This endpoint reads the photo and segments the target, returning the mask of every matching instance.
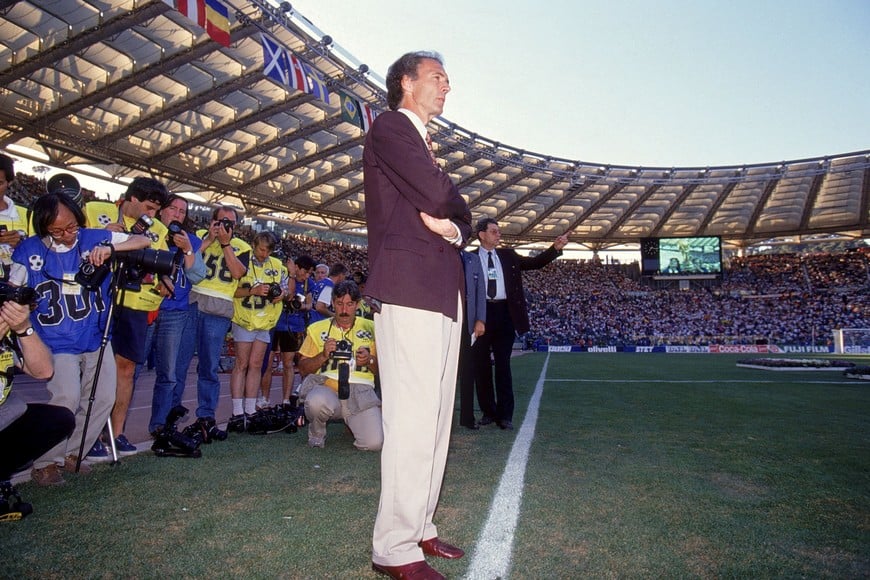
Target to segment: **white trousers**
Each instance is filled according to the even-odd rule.
[[[418,542],[438,536],[432,520],[437,507],[446,464],[453,412],[459,347],[462,328],[460,297],[457,293],[459,319],[455,321],[439,313],[386,304],[375,318],[384,428],[384,442],[381,454],[381,492],[378,512],[374,527],[372,561],[380,565],[399,566],[423,560],[424,556]]]

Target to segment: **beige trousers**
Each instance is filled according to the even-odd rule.
[[[381,409],[379,404],[358,411],[346,400],[340,400],[337,393],[332,388],[322,385],[318,385],[311,388],[304,397],[305,414],[309,422],[308,431],[309,444],[315,446],[324,446],[327,432],[327,422],[334,419],[343,419],[355,437],[354,446],[358,449],[366,451],[377,451],[381,449],[383,441],[383,430]],[[368,391],[373,399],[378,399],[372,386],[354,385],[352,387],[352,397],[358,389]]]
[[[389,566],[398,566],[423,560],[424,556],[418,542],[438,536],[432,520],[437,507],[446,464],[453,412],[459,347],[462,328],[460,297],[457,293],[459,320],[454,321],[438,313],[385,304],[375,318],[383,407],[384,443],[381,455],[381,490],[379,506],[373,533],[373,563]]]
[[[49,404],[61,406],[71,410],[75,416],[75,428],[69,439],[62,441],[34,462],[34,467],[42,469],[52,463],[63,464],[65,455],[78,455],[84,427],[85,415],[88,407],[99,351],[77,355],[59,353],[53,355],[54,373],[46,385],[50,395]],[[115,398],[116,368],[111,344],[106,344],[94,401],[88,425],[83,455],[86,455],[106,424],[114,404]]]

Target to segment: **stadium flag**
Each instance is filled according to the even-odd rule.
[[[286,86],[290,86],[290,65],[287,53],[282,46],[277,44],[265,34],[261,36],[261,40],[263,51],[264,66],[263,73],[266,77],[270,78]]]
[[[278,43],[267,35],[263,34],[261,40],[263,50],[264,66],[263,71],[264,75],[288,87],[311,94],[329,104],[329,92],[322,74],[310,65],[302,61],[291,51]]]
[[[338,92],[340,97],[342,120],[343,120],[360,128],[363,129],[362,119],[359,102],[354,98],[343,91],[339,90]]]
[[[206,19],[205,18],[205,0],[175,0],[174,2],[170,0],[164,0],[167,4],[172,5],[182,14],[200,26],[205,28]]]
[[[372,109],[366,104],[362,103],[353,96],[340,90],[339,91],[341,106],[342,119],[347,122],[355,125],[360,128],[365,132],[367,132],[376,115]]]
[[[261,40],[263,49],[264,65],[263,74],[285,86],[301,91],[308,92],[308,83],[300,61],[293,53],[263,33]]]
[[[178,10],[182,14],[199,26],[205,29],[208,35],[214,40],[224,46],[230,46],[230,32],[229,11],[226,5],[219,0],[162,0],[167,4]]]
[[[363,104],[361,111],[361,117],[363,124],[363,129],[366,133],[371,126],[377,114],[373,109],[366,104]]]
[[[329,94],[327,86],[320,72],[307,63],[303,63],[303,66],[308,79],[309,88],[307,92],[315,96],[323,101],[327,104],[329,104]]]
[[[206,23],[205,27],[206,31],[213,40],[226,47],[230,47],[230,33],[229,12],[227,6],[219,0],[205,0],[205,11]]]

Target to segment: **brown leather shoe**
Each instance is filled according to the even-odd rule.
[[[77,457],[71,454],[66,456],[63,467],[64,471],[71,473],[75,473],[76,469]],[[83,461],[80,466],[78,473],[83,475],[91,473],[91,468],[88,464]]]
[[[398,580],[443,580],[446,578],[431,567],[424,561],[421,561],[399,566],[389,566],[372,563],[372,569],[377,572]]]
[[[32,481],[41,486],[48,486],[61,485],[65,483],[57,465],[52,463],[43,468],[33,468],[31,472],[31,477]]]
[[[436,537],[428,540],[422,541],[419,544],[425,555],[444,558],[447,559],[456,559],[461,558],[464,554],[464,550],[441,541]]]

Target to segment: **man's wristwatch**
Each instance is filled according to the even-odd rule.
[[[27,327],[24,331],[20,333],[16,332],[13,334],[18,337],[25,337],[30,336],[34,334],[34,328],[31,326]]]
[[[194,253],[195,252],[191,249],[184,253],[185,256],[192,256]]]

